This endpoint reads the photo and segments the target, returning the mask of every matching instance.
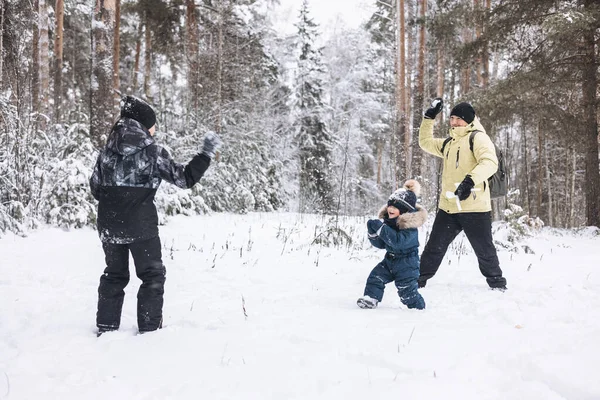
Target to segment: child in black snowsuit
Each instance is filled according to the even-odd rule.
[[[100,279],[97,318],[98,334],[119,329],[124,296],[124,289],[130,280],[129,265],[129,253],[131,252],[135,265],[136,274],[142,281],[138,293],[137,314],[139,333],[153,331],[162,327],[163,296],[166,271],[162,261],[157,212],[154,202],[154,197],[161,181],[165,180],[182,188],[190,188],[199,181],[207,169],[220,143],[219,137],[212,132],[205,136],[202,150],[186,165],[176,163],[165,149],[156,144],[154,138],[156,116],[152,107],[141,99],[126,95],[121,102],[120,117],[110,132],[105,148],[100,151],[90,182],[92,194],[99,201],[97,225],[105,256],[106,268]]]
[[[418,291],[419,265],[419,257],[418,253],[419,245],[417,228],[423,225],[427,218],[427,211],[416,203],[420,190],[420,184],[414,180],[408,180],[403,187],[394,192],[390,197],[387,204],[379,211],[379,219],[372,219],[367,222],[368,233],[371,244],[376,247],[387,251],[383,260],[373,269],[368,278],[364,292],[364,296],[357,300],[358,307],[369,309],[376,308],[383,296],[385,285],[394,280],[401,302],[411,309],[425,309],[425,301]]]

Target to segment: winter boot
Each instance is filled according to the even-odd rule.
[[[156,330],[164,328],[163,327],[162,317],[159,324],[159,325],[157,329],[147,330],[139,330],[139,334],[143,334],[156,331]]]
[[[370,297],[371,296],[366,295],[362,297],[361,297],[357,300],[357,304],[360,308],[367,309],[372,309],[376,308],[378,304],[378,300]]]
[[[119,329],[116,327],[112,327],[102,326],[100,327],[99,327],[96,333],[97,337],[99,337],[103,334],[109,332],[117,331]]]

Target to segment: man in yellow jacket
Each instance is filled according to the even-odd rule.
[[[503,276],[492,237],[491,199],[487,179],[497,171],[498,163],[494,145],[476,116],[473,107],[468,103],[459,103],[451,110],[449,138],[433,138],[434,119],[443,108],[442,98],[436,98],[426,112],[419,131],[419,145],[424,151],[443,159],[442,188],[438,209],[431,233],[421,257],[420,268],[419,287],[424,287],[427,281],[435,275],[450,244],[460,232],[464,231],[477,257],[481,273],[485,276],[488,284],[493,289],[506,290],[506,280]],[[470,136],[476,130],[471,151]]]

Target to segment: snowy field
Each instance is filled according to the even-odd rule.
[[[489,291],[465,238],[461,235],[445,259],[437,276],[421,291],[428,305],[425,311],[407,310],[401,303],[391,284],[378,310],[360,310],[355,303],[373,266],[383,257],[383,251],[368,247],[364,218],[345,218],[339,223],[355,240],[351,247],[329,248],[310,243],[328,222],[317,217],[288,214],[216,215],[174,218],[161,229],[164,261],[167,267],[164,330],[137,336],[135,308],[139,281],[133,272],[126,294],[121,330],[95,338],[95,319],[98,279],[105,265],[97,233],[89,229],[70,231],[43,229],[25,238],[8,235],[0,239],[0,400],[59,399],[63,400],[238,399],[317,399],[338,400],[407,399],[600,400],[600,254],[600,238],[593,229],[573,232],[546,229],[526,243],[536,254],[500,252],[501,265],[508,280],[508,292]],[[423,246],[428,228],[420,231]]]

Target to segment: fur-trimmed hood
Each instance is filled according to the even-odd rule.
[[[426,222],[427,218],[427,212],[422,206],[417,204],[416,207],[417,211],[415,212],[401,214],[397,219],[397,225],[399,229],[403,229],[418,228],[422,226]],[[387,204],[380,209],[378,216],[381,219],[385,219],[389,218],[387,210]]]

